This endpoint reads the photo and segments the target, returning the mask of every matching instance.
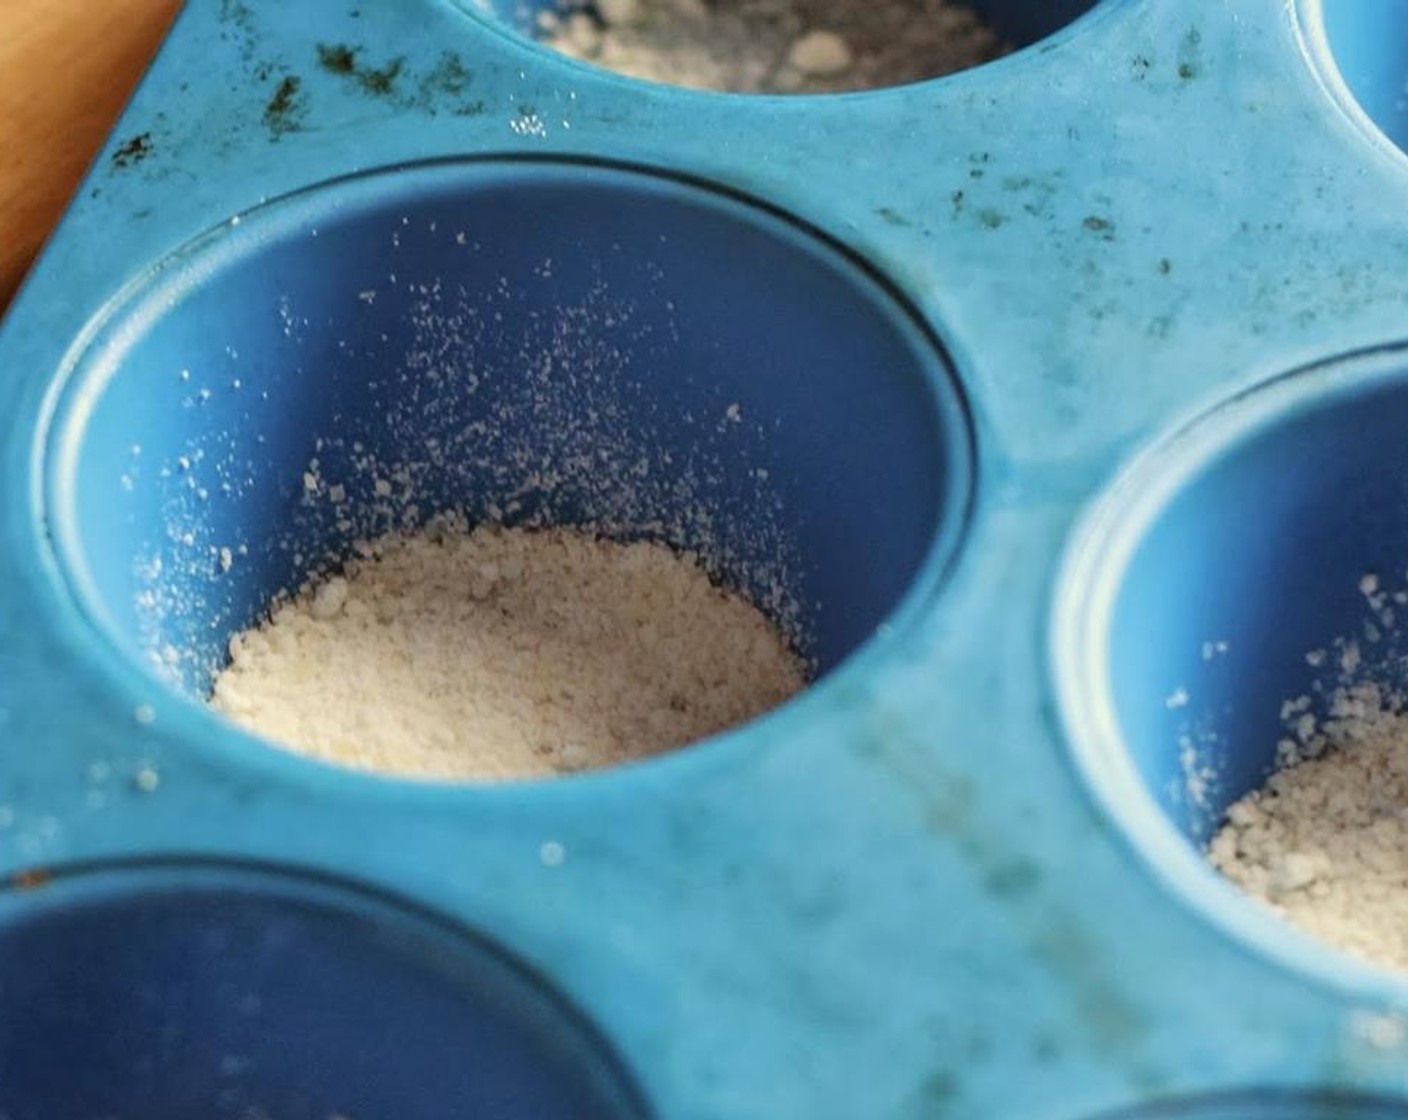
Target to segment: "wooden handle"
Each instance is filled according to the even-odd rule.
[[[181,0],[0,0],[0,309],[9,300],[157,48]]]

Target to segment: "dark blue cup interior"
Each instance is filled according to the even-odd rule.
[[[51,520],[57,545],[88,607],[123,646],[188,693],[202,696],[225,659],[228,636],[258,619],[271,596],[346,558],[356,541],[451,510],[512,525],[585,525],[617,538],[652,537],[699,553],[721,582],[741,589],[784,627],[819,673],[829,670],[873,633],[914,585],[932,581],[956,541],[968,500],[971,453],[965,408],[942,353],[915,317],[861,264],[790,220],[728,196],[660,177],[587,165],[489,161],[425,167],[346,181],[256,211],[166,264],[145,290],[115,313],[70,378],[50,445]]]
[[[490,945],[427,917],[351,890],[251,870],[151,868],[84,872],[0,899],[0,1114],[11,1120],[330,1120],[445,1120],[454,1116],[489,1120],[630,1120],[648,1113],[603,1041],[560,998]]]
[[[1342,661],[1336,639],[1353,640],[1363,662],[1357,678],[1403,685],[1404,627],[1384,627],[1359,586],[1366,573],[1376,576],[1385,595],[1404,590],[1408,553],[1408,396],[1400,376],[1378,377],[1306,392],[1269,417],[1260,418],[1209,456],[1157,513],[1136,547],[1115,599],[1109,634],[1109,679],[1120,731],[1142,780],[1179,828],[1196,841],[1206,840],[1229,804],[1263,781],[1275,766],[1277,743],[1292,734],[1281,706],[1302,696],[1312,697],[1312,715],[1325,716],[1327,692],[1339,682]],[[1292,393],[1296,384],[1321,385],[1314,372],[1278,383]]]
[[[982,0],[971,0],[968,6],[975,10],[998,34],[1003,40],[1016,48],[1030,45],[1052,34],[1094,7],[1096,0]]]
[[[1335,63],[1346,85],[1366,113],[1399,148],[1408,150],[1408,32],[1403,4],[1398,0],[1324,0],[1316,6],[1316,13],[1323,22],[1326,38]]]

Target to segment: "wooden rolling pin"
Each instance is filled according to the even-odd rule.
[[[0,0],[0,310],[10,299],[159,44],[181,0]]]

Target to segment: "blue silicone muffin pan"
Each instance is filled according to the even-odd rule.
[[[1286,700],[1316,685],[1306,653],[1362,625],[1361,575],[1408,569],[1408,4],[1398,0],[994,0],[976,5],[1018,50],[967,72],[904,87],[835,96],[742,96],[652,86],[561,58],[532,40],[533,4],[443,0],[191,0],[0,331],[0,1116],[8,1120],[445,1120],[450,1117],[702,1120],[1400,1120],[1408,1117],[1408,983],[1296,934],[1217,877],[1200,852],[1226,805],[1269,773]],[[775,713],[664,758],[550,781],[437,785],[344,770],[281,752],[221,721],[200,702],[231,636],[307,571],[338,561],[355,540],[447,509],[514,524],[576,523],[695,548],[795,633],[818,681]]]

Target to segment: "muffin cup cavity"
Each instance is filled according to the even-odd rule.
[[[0,1035],[0,1111],[16,1120],[58,1116],[229,1117],[267,1116],[301,1120],[346,1116],[446,1117],[643,1118],[648,1112],[627,1075],[597,1033],[549,987],[488,942],[463,934],[429,916],[339,885],[249,866],[135,864],[55,873],[0,896],[0,988],[9,1014]]]
[[[1361,967],[1280,926],[1267,912],[1229,904],[1232,890],[1207,864],[1204,849],[1232,805],[1303,748],[1316,749],[1315,731],[1341,711],[1344,692],[1366,682],[1401,692],[1408,659],[1397,607],[1408,600],[1408,456],[1401,434],[1408,422],[1408,359],[1400,348],[1347,356],[1274,380],[1217,407],[1146,454],[1095,504],[1072,544],[1056,606],[1053,649],[1057,684],[1076,761],[1106,809],[1159,874],[1221,924],[1229,924],[1278,956],[1355,984],[1368,983]]]
[[[695,185],[618,168],[542,162],[486,161],[403,169],[323,187],[244,216],[163,265],[78,358],[58,407],[48,447],[47,511],[61,565],[100,628],[151,673],[195,699],[207,693],[233,635],[259,619],[271,601],[350,556],[360,542],[453,511],[473,523],[578,527],[618,539],[652,538],[699,555],[716,581],[742,592],[781,627],[819,676],[847,658],[911,595],[931,586],[958,543],[972,479],[967,410],[941,350],[900,299],[860,263],[786,217]]]

